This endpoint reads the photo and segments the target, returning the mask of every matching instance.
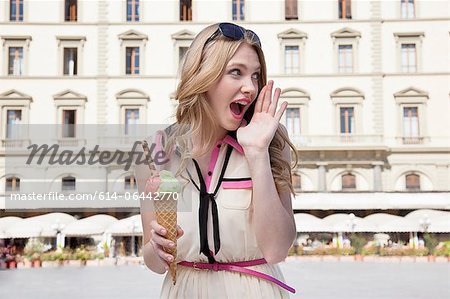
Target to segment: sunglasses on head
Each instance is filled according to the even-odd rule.
[[[246,29],[242,27],[232,23],[220,23],[218,28],[206,41],[204,47],[215,39],[220,35],[222,35],[232,40],[239,40],[243,39],[246,33],[250,33],[252,40],[255,41],[258,46],[261,47],[261,43],[259,38],[256,33],[255,33],[251,30]]]

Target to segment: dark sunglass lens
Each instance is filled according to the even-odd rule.
[[[261,46],[261,42],[257,34],[251,30],[246,30],[249,31],[251,33],[252,37],[253,40],[260,46]]]
[[[243,38],[245,32],[243,28],[237,25],[229,23],[222,23],[219,25],[223,35],[227,37],[228,38],[235,40],[239,40]]]

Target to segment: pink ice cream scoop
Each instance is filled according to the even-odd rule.
[[[158,192],[161,181],[159,174],[151,177],[147,180],[145,187],[145,192],[148,193],[153,193]]]

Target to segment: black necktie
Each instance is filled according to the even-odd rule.
[[[207,256],[209,264],[216,262],[209,249],[208,242],[207,226],[208,220],[209,203],[211,202],[211,206],[213,225],[214,246],[215,254],[217,254],[220,249],[220,245],[219,224],[217,204],[215,198],[216,195],[220,187],[233,148],[228,145],[224,163],[222,167],[221,173],[214,192],[212,193],[208,193],[206,187],[200,168],[196,160],[193,159],[199,179],[200,185],[200,189],[195,183],[191,175],[188,170],[189,177],[200,194],[199,203],[199,223],[200,245],[200,252]]]

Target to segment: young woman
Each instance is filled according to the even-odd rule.
[[[161,298],[286,298],[293,289],[283,283],[284,279],[277,263],[283,261],[296,236],[296,232],[291,203],[291,148],[295,155],[295,166],[297,159],[295,147],[289,140],[286,130],[279,122],[288,103],[278,104],[280,88],[273,89],[273,80],[267,83],[265,59],[258,36],[253,32],[231,23],[221,23],[209,26],[199,33],[188,50],[181,68],[181,77],[176,93],[178,104],[175,123],[148,142],[161,147],[168,153],[168,162],[155,168],[170,170],[185,184],[181,195],[190,202],[192,208],[188,211],[178,211],[177,270],[176,285],[172,284],[171,276],[167,274],[161,292]],[[147,266],[156,273],[165,273],[173,257],[162,249],[176,245],[165,237],[167,232],[156,220],[155,213],[143,204],[141,210],[144,232],[144,259]],[[136,167],[139,192],[144,192],[149,173],[142,165]]]

